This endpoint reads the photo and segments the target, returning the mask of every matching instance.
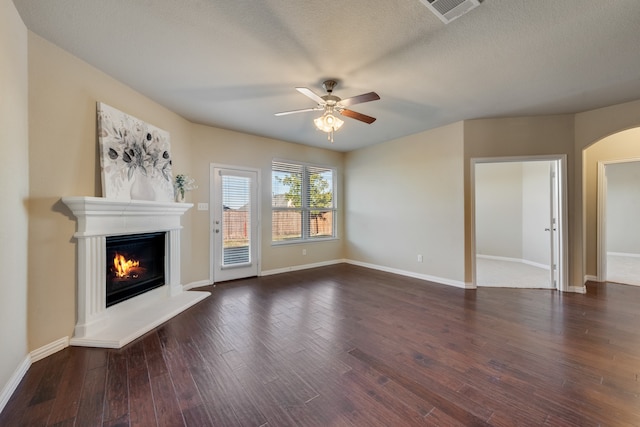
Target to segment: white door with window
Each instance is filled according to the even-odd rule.
[[[212,261],[211,268],[212,282],[219,282],[254,276],[258,275],[259,223],[259,206],[257,201],[258,187],[258,170],[211,165],[211,196],[212,206],[210,214],[211,220],[211,247]]]

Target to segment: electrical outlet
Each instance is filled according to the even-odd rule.
[[[302,249],[302,255],[307,255],[307,250],[306,249]]]
[[[423,262],[423,255],[419,254],[417,256],[417,261],[419,262]]]

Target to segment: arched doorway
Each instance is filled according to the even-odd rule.
[[[610,281],[629,284],[640,284],[640,245],[636,248],[633,243],[640,240],[640,227],[636,227],[633,211],[640,208],[636,198],[640,197],[640,179],[634,169],[640,165],[633,162],[640,160],[640,128],[633,128],[616,133],[602,139],[586,148],[583,153],[585,177],[585,213],[586,225],[585,257],[587,272],[587,279],[599,281]]]

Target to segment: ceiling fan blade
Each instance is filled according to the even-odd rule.
[[[276,113],[275,112],[275,116],[281,116],[286,115],[299,113],[313,111],[317,111],[322,110],[322,107],[313,107],[315,108],[310,108],[295,110]]]
[[[341,114],[348,117],[370,124],[374,122],[376,118],[359,113],[351,110],[345,109],[339,112],[341,113]]]
[[[313,100],[317,103],[323,105],[326,103],[324,99],[309,89],[305,87],[296,87],[296,90]]]
[[[381,99],[377,93],[373,92],[363,94],[345,99],[342,99],[339,103],[340,105],[345,106],[349,106],[361,103],[373,101]]]

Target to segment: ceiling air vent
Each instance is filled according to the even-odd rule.
[[[480,0],[419,0],[428,8],[441,20],[446,24],[461,16],[480,5]]]

